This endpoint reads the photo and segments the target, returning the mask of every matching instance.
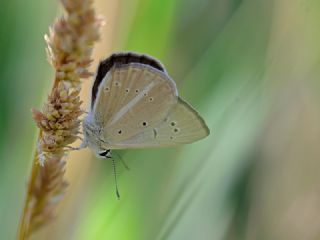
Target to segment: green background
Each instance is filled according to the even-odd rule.
[[[94,158],[87,149],[80,153],[71,153],[68,160],[67,173],[70,185],[59,211],[56,221],[34,235],[34,239],[48,239],[177,240],[188,239],[241,240],[320,239],[320,233],[320,98],[319,78],[320,52],[320,2],[315,0],[148,0],[97,1],[97,12],[107,19],[101,35],[102,40],[97,46],[93,68],[97,68],[97,61],[106,57],[112,52],[127,50],[149,54],[160,59],[176,82],[181,96],[193,105],[205,119],[211,131],[210,137],[193,144],[175,148],[117,151],[129,166],[130,172],[118,164],[121,200],[116,200],[111,163]],[[37,130],[31,116],[31,107],[40,109],[50,90],[54,73],[46,58],[43,36],[55,18],[61,14],[60,6],[54,1],[15,1],[0,2],[0,239],[15,239],[24,199],[27,180],[30,173],[32,155],[35,147]],[[83,90],[83,94],[88,100],[92,79],[89,79]]]

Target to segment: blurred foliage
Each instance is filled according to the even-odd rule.
[[[109,54],[107,48],[115,51],[126,50],[148,53],[160,59],[165,65],[170,75],[176,80],[181,96],[195,106],[207,121],[212,133],[206,140],[177,148],[117,151],[132,169],[127,171],[118,163],[121,200],[116,199],[110,162],[92,158],[87,150],[71,154],[67,169],[70,185],[56,221],[38,234],[33,239],[114,239],[125,240],[139,239],[174,240],[187,239],[248,240],[319,239],[320,181],[320,146],[320,86],[319,81],[320,31],[318,25],[320,18],[320,2],[315,0],[279,0],[267,1],[245,0],[161,0],[97,1],[97,11],[106,17],[105,34],[112,37],[105,41],[108,45],[97,45],[96,60],[102,59]],[[43,37],[58,11],[58,3],[36,0],[31,2],[11,1],[1,2],[0,11],[0,50],[2,54],[0,61],[0,131],[0,227],[1,239],[14,239],[25,193],[25,184],[29,173],[31,157],[35,143],[36,130],[29,111],[33,107],[39,108],[50,86],[53,76],[45,55]],[[88,96],[90,84],[86,84],[83,94]]]

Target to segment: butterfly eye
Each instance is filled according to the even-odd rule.
[[[102,157],[109,158],[111,158],[111,154],[110,150],[105,150],[101,152],[98,154],[98,155]]]
[[[108,153],[108,150],[105,151],[101,152],[100,151],[99,156],[105,157]]]

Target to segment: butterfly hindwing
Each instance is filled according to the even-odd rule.
[[[148,129],[124,141],[116,143],[112,148],[135,148],[158,147],[163,147],[190,143],[201,139],[209,135],[209,130],[204,121],[201,117],[188,103],[183,100],[179,98],[177,104],[173,107],[169,113],[158,125]]]

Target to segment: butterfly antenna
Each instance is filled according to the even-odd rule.
[[[110,159],[112,160],[112,164],[114,177],[116,190],[116,194],[118,199],[120,199],[120,195],[119,193],[117,181],[117,177],[116,166],[114,158]]]
[[[118,152],[114,152],[112,153],[116,154],[117,158],[118,156],[121,161],[124,167],[129,171],[130,169],[123,159],[120,155],[121,154],[116,153]]]

